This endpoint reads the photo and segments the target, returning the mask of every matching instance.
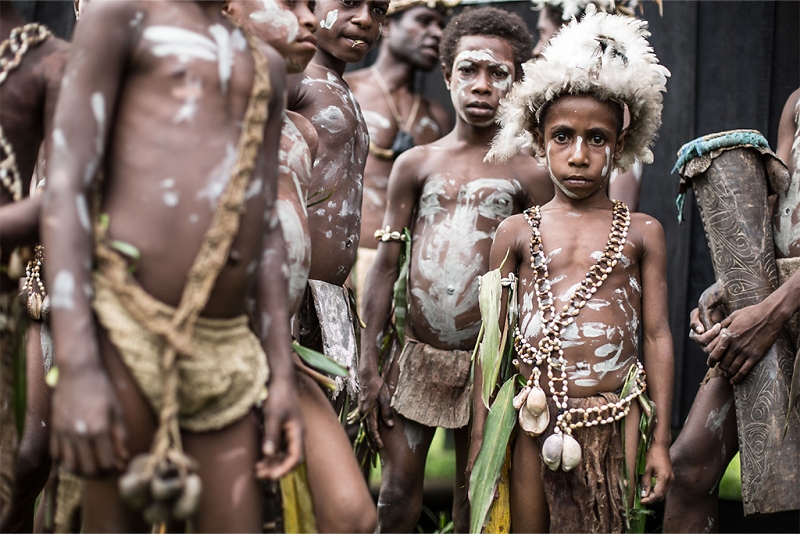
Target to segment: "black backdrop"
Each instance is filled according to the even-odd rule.
[[[713,280],[710,258],[697,208],[692,193],[687,196],[684,225],[678,225],[674,201],[677,191],[677,176],[670,173],[680,145],[701,135],[738,128],[750,128],[760,130],[775,149],[780,113],[787,98],[800,83],[800,1],[664,1],[663,17],[659,16],[657,7],[652,1],[640,0],[652,34],[651,43],[660,60],[672,73],[664,103],[663,124],[654,150],[655,163],[646,167],[640,209],[658,219],[665,228],[668,251],[669,320],[675,343],[676,369],[673,427],[681,427],[706,369],[704,356],[687,338],[688,314],[702,292]],[[61,37],[69,38],[74,24],[71,1],[28,0],[15,2],[23,16],[46,23]],[[474,5],[460,5],[455,12],[492,3],[522,16],[530,30],[534,30],[538,14],[531,10],[529,1],[479,2],[466,1]],[[452,109],[440,71],[420,76],[418,82],[424,92]],[[350,66],[354,68],[369,65],[377,54],[373,50],[361,64]]]

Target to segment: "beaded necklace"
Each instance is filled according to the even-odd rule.
[[[17,68],[30,47],[38,45],[48,38],[51,34],[45,26],[35,23],[30,23],[23,26],[15,28],[11,31],[8,39],[0,43],[0,86],[4,83],[11,71]],[[0,154],[2,158],[0,162],[0,183],[12,196],[14,203],[22,199],[22,183],[13,149],[0,126]],[[6,57],[10,50],[12,57]]]
[[[581,454],[580,445],[572,437],[572,429],[610,423],[625,417],[630,409],[630,405],[645,389],[644,370],[640,362],[634,385],[629,395],[616,402],[590,408],[568,408],[567,362],[562,349],[563,331],[575,321],[575,317],[601,286],[620,259],[630,223],[630,214],[626,205],[620,201],[614,201],[612,230],[602,255],[590,269],[561,311],[557,314],[548,274],[548,269],[539,229],[541,213],[538,205],[525,211],[524,215],[532,229],[530,248],[531,257],[530,264],[534,272],[538,304],[542,319],[543,335],[536,348],[530,345],[517,326],[514,332],[515,350],[523,362],[534,367],[525,387],[515,399],[515,406],[519,411],[520,426],[529,434],[536,436],[544,432],[549,424],[549,412],[546,407],[546,397],[540,383],[541,365],[546,362],[549,393],[558,411],[554,434],[546,440],[542,450],[545,462],[554,471],[560,466],[568,472],[580,461]]]

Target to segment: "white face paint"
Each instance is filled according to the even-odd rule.
[[[555,177],[551,167],[550,156],[551,144],[549,141],[546,147],[546,167],[549,173],[551,179],[555,185],[557,187],[568,197],[576,200],[579,196],[571,191]]]
[[[74,302],[75,280],[73,276],[70,272],[62,270],[58,272],[54,279],[50,294],[51,307],[54,309],[65,309],[70,310],[74,309],[75,304]]]
[[[331,29],[336,21],[338,17],[338,10],[335,9],[327,13],[327,14],[324,20],[320,21],[319,26],[322,29]]]
[[[465,50],[459,53],[454,60],[451,76],[450,90],[452,105],[461,119],[478,127],[486,127],[494,124],[495,116],[490,117],[483,121],[475,122],[465,114],[463,107],[467,104],[469,87],[474,82],[459,72],[463,68],[475,65],[477,63],[487,63],[498,68],[506,73],[510,72],[508,66],[499,61],[490,49],[481,50]],[[510,76],[507,80],[494,82],[493,86],[501,90],[501,98],[510,90],[511,82]],[[505,89],[501,89],[497,84],[505,84]]]
[[[250,14],[250,19],[257,23],[266,23],[274,26],[277,31],[287,31],[287,43],[294,42],[299,32],[299,23],[296,17],[291,11],[281,8],[275,0],[262,0],[263,11],[255,11]]]
[[[607,177],[611,170],[611,161],[612,163],[610,147],[606,146],[605,148],[606,158],[606,163],[601,172],[602,177]]]

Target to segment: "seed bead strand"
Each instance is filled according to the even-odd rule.
[[[45,26],[35,23],[30,23],[23,26],[15,28],[11,31],[8,39],[0,43],[0,86],[4,83],[11,71],[19,67],[24,56],[31,47],[39,44],[52,35]],[[13,148],[0,127],[0,175],[0,183],[11,195],[15,203],[22,199],[22,183]],[[14,55],[8,58],[9,52]]]
[[[590,268],[586,276],[559,313],[555,313],[555,304],[548,275],[547,259],[544,253],[540,231],[541,213],[538,205],[525,211],[524,215],[532,229],[530,248],[531,257],[530,264],[535,276],[534,286],[537,293],[539,312],[542,317],[543,335],[535,348],[525,339],[518,327],[514,330],[515,348],[522,361],[533,366],[533,371],[526,385],[540,388],[541,365],[547,361],[548,388],[559,413],[555,431],[570,434],[572,429],[591,424],[600,424],[600,414],[611,410],[612,415],[604,419],[611,422],[624,416],[620,414],[629,410],[630,401],[615,403],[620,405],[615,409],[612,405],[601,406],[602,410],[592,410],[599,415],[591,422],[588,413],[583,414],[582,409],[567,409],[568,395],[567,364],[562,347],[563,330],[573,323],[579,312],[605,281],[621,257],[630,223],[630,212],[623,202],[614,201],[612,228],[602,256]],[[571,424],[573,413],[584,415],[584,421]]]
[[[29,295],[34,291],[34,284],[36,284],[38,291],[43,299],[47,295],[44,284],[41,279],[41,270],[43,265],[44,255],[44,249],[42,245],[37,245],[35,248],[35,254],[34,259],[29,262],[26,268],[26,279],[23,286],[23,290]]]

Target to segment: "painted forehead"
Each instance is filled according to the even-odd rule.
[[[510,69],[513,65],[513,61],[502,54],[487,48],[481,49],[466,49],[458,53],[453,63],[457,69],[460,66],[475,64],[491,67],[496,67],[506,72],[510,72]]]

